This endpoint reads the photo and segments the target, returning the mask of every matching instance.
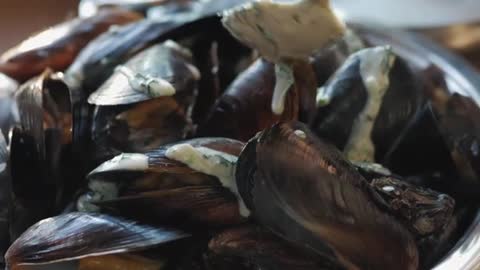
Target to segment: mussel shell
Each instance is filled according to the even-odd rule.
[[[236,178],[240,194],[252,211],[255,219],[281,237],[302,246],[308,246],[318,253],[327,254],[325,250],[329,250],[332,257],[336,256],[345,265],[373,269],[417,269],[418,263],[417,249],[410,233],[391,216],[380,210],[374,203],[367,183],[351,164],[346,161],[338,150],[319,139],[303,124],[293,122],[277,124],[250,141],[238,161]]]
[[[101,183],[105,182],[114,184],[118,189],[118,196],[114,198],[103,199],[92,202],[103,210],[155,224],[159,223],[185,227],[191,229],[192,224],[215,226],[242,223],[242,217],[240,216],[237,198],[214,177],[201,173],[190,168],[186,165],[166,157],[165,152],[173,145],[186,143],[196,147],[206,147],[211,149],[238,156],[243,146],[242,142],[221,138],[201,138],[163,146],[156,150],[142,154],[124,154],[104,163],[88,175],[91,182]],[[138,163],[140,159],[142,166],[134,167],[124,165],[130,162]],[[137,209],[151,209],[143,212]]]
[[[190,174],[194,171],[184,164],[166,157],[166,152],[168,148],[178,144],[189,144],[195,147],[204,147],[229,154],[238,156],[244,146],[242,142],[226,138],[198,138],[196,139],[182,141],[167,145],[162,146],[156,149],[140,155],[143,155],[147,161],[146,168],[142,167],[134,168],[121,166],[120,162],[121,162],[123,158],[129,158],[128,154],[124,154],[102,164],[90,173],[88,177],[92,179],[97,178],[106,177],[110,174],[115,172],[122,173],[132,171],[158,173],[171,173]]]
[[[310,125],[317,135],[328,140],[343,150],[351,138],[354,125],[369,101],[369,92],[362,76],[361,69],[362,61],[366,61],[358,54],[354,54],[340,67],[325,85],[325,93],[328,103],[319,107],[315,117]],[[403,59],[396,57],[395,61],[388,74],[389,84],[382,100],[378,114],[374,122],[373,128],[369,136],[375,147],[375,160],[369,160],[370,162],[375,161],[382,162],[391,147],[396,146],[397,142],[418,113],[425,101],[419,82],[411,69]],[[365,50],[374,50],[378,48],[370,48]],[[389,54],[388,50],[384,53]]]
[[[163,43],[156,45],[143,51],[128,61],[122,66],[136,75],[165,81],[172,86],[176,90],[175,94],[178,100],[183,100],[182,105],[190,105],[192,102],[196,87],[196,82],[199,78],[198,70],[192,65],[191,52],[172,41],[168,41]],[[136,103],[156,98],[158,96],[151,96],[148,92],[137,89],[132,85],[134,83],[118,68],[113,75],[97,90],[88,99],[89,103],[100,106],[111,105],[123,105]]]
[[[162,97],[131,105],[117,106],[101,106],[97,107],[94,113],[92,132],[92,139],[97,149],[95,150],[96,160],[103,161],[123,152],[138,152],[142,153],[153,150],[163,145],[184,139],[189,131],[192,129],[191,121],[188,115],[188,108],[186,108],[172,97]]]
[[[9,206],[11,203],[11,183],[9,167],[9,155],[6,141],[4,137],[0,131],[0,252],[2,259],[0,259],[0,264],[3,264],[3,255],[7,249],[10,243],[9,230]]]
[[[447,145],[444,140],[436,123],[436,118],[432,109],[431,104],[426,104],[408,127],[394,147],[391,148],[385,156],[382,162],[389,168],[399,174],[404,175],[409,175],[430,174],[438,172],[446,174],[453,179],[458,177],[455,172],[456,170]],[[451,190],[445,189],[439,191],[450,193]]]
[[[310,251],[297,248],[263,228],[256,225],[245,225],[245,226],[228,229],[220,233],[211,239],[209,244],[209,248],[214,255],[218,257],[231,258],[240,258],[244,260],[243,264],[254,264],[261,269],[300,269],[304,270],[311,269],[344,269],[340,264],[331,258],[318,255]]]
[[[280,121],[298,120],[301,116],[311,115],[314,108],[313,100],[316,88],[316,84],[312,67],[307,63],[296,63],[294,66],[294,75],[296,79],[296,83],[288,92],[286,99],[285,109],[282,115],[278,116],[273,113],[270,106],[273,94],[275,82],[275,77],[274,64],[262,59],[259,59],[237,78],[221,97],[217,101],[204,124],[199,127],[198,136],[222,136],[247,141],[258,132]]]
[[[414,186],[403,181],[392,177],[382,178],[373,180],[371,184],[375,191],[374,194],[380,206],[388,210],[388,212],[394,215],[405,224],[416,237],[424,237],[429,235],[442,233],[444,228],[451,222],[455,205],[455,201],[447,195],[436,192],[435,191]]]
[[[213,228],[221,226],[238,224],[244,221],[240,214],[237,198],[227,189],[217,184],[206,186],[191,186],[139,193],[129,196],[121,196],[116,199],[93,202],[104,211],[120,214],[120,215],[152,224],[166,224],[187,230],[197,230],[206,226]],[[147,211],[137,211],[140,209],[150,209]]]
[[[41,264],[72,260],[94,256],[116,254],[148,249],[166,243],[187,237],[188,235],[179,231],[165,228],[142,225],[132,221],[103,214],[83,213],[70,213],[43,220],[30,228],[9,248],[5,257],[8,266],[20,264]]]
[[[178,39],[206,29],[213,24],[220,24],[220,19],[215,15],[226,7],[232,6],[244,0],[229,0],[227,1],[212,1],[202,2],[194,12],[187,12],[176,14],[172,14],[168,19],[159,21],[151,20],[144,20],[122,27],[116,29],[100,36],[89,44],[79,55],[66,73],[71,85],[77,88],[83,88],[87,96],[93,91],[97,89],[113,72],[116,66],[124,62],[129,58],[150,45],[164,41],[168,39]]]
[[[216,99],[222,94],[238,75],[249,67],[255,60],[255,53],[250,49],[242,44],[237,40],[221,25],[213,25],[211,30],[192,37],[190,43],[190,47],[193,53],[196,65],[200,71],[202,76],[199,82],[199,92],[192,116],[195,123],[203,123],[209,112],[215,103]]]
[[[442,90],[437,90],[437,96],[432,98],[432,104],[436,118],[438,127],[449,150],[457,170],[462,180],[457,186],[457,190],[463,194],[475,197],[480,187],[479,177],[480,175],[480,153],[479,149],[480,135],[480,126],[478,120],[480,116],[480,107],[470,98],[456,93],[451,95],[441,92]]]
[[[367,101],[368,97],[368,93],[362,79],[360,72],[360,68],[361,60],[357,58],[352,62],[347,65],[342,66],[331,78],[325,85],[332,91],[328,93],[330,101],[328,105],[319,107],[315,117],[311,124],[312,128],[320,137],[328,140],[342,150],[347,143],[350,136],[355,119],[361,112]]]
[[[35,35],[8,51],[0,57],[0,72],[4,73],[11,77],[23,82],[43,72],[46,68],[50,68],[56,71],[63,71],[72,63],[79,52],[84,47],[97,36],[106,31],[113,25],[122,25],[141,19],[140,15],[134,12],[130,12],[118,9],[111,9],[113,10],[104,11],[92,17],[80,19],[79,18],[68,21],[48,29]]]

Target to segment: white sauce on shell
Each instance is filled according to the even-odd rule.
[[[262,56],[268,60],[275,63],[276,83],[271,106],[272,112],[278,115],[283,114],[285,99],[288,91],[294,83],[293,72],[289,66],[281,62],[286,59],[306,59],[313,53],[330,45],[345,33],[345,24],[333,13],[328,0],[301,0],[286,2],[276,2],[269,0],[257,0],[223,12],[222,23],[238,40],[259,51]]]
[[[91,191],[79,197],[77,201],[77,210],[81,212],[98,212],[100,211],[99,207],[92,202],[108,200],[112,200],[117,198],[119,194],[118,186],[112,182],[97,180],[91,180],[88,186]]]
[[[305,132],[301,130],[295,130],[294,133],[295,135],[302,139],[306,139],[307,137]]]
[[[235,194],[238,200],[239,206],[239,211],[242,216],[247,217],[251,214],[246,206],[238,191],[235,178],[235,169],[238,158],[239,157],[204,147],[194,147],[189,144],[179,144],[171,147],[166,151],[166,156],[171,159],[182,163],[194,170],[213,176],[217,177],[224,187],[228,188],[231,192]]]
[[[386,192],[391,192],[395,191],[395,188],[391,186],[386,186],[381,189]]]
[[[136,171],[143,171],[149,168],[148,161],[149,159],[147,155],[134,153],[133,154],[129,153],[124,153],[117,156],[110,160],[105,162],[98,167],[89,174],[90,175],[100,172],[109,171],[117,171],[121,170]]]
[[[371,136],[375,121],[379,114],[384,96],[389,87],[390,82],[389,77],[390,71],[393,66],[395,60],[395,56],[389,46],[382,47],[370,48],[362,50],[353,55],[353,60],[357,56],[360,60],[360,71],[362,79],[368,93],[368,98],[364,108],[355,121],[352,130],[349,140],[344,151],[349,160],[374,162],[375,147],[372,141]]]
[[[128,80],[131,87],[137,91],[143,92],[153,98],[165,96],[171,96],[175,94],[176,90],[171,83],[161,78],[152,77],[146,74],[136,73],[129,68],[123,65],[121,65],[116,68],[116,72],[123,74]]]
[[[295,82],[294,78],[293,71],[290,66],[282,63],[275,64],[275,69],[276,81],[274,90],[273,94],[271,108],[272,106],[272,112],[278,115],[282,114],[284,110],[286,96],[289,90]]]

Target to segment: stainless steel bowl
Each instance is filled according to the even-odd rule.
[[[424,69],[430,66],[434,66],[443,71],[448,86],[451,91],[472,97],[480,105],[480,74],[469,64],[461,58],[457,56],[428,39],[418,34],[397,30],[360,27],[356,27],[360,34],[370,42],[376,45],[390,44],[396,53],[407,60],[414,66],[420,69]],[[478,211],[475,218],[470,226],[456,245],[434,268],[434,270],[473,270],[480,269],[480,211]]]

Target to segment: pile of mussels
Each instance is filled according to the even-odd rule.
[[[336,33],[327,33],[328,23],[311,30],[317,19],[328,20],[327,0],[300,0],[301,4],[319,4],[324,10],[313,18],[296,14],[295,4],[287,3],[265,9],[266,0],[237,7],[247,0],[164,0],[122,5],[121,1],[103,6],[103,1],[87,1],[92,16],[75,18],[38,34],[2,55],[0,62],[0,144],[0,246],[7,269],[119,269],[292,270],[327,269],[427,269],[434,265],[449,251],[471,222],[480,191],[480,109],[471,98],[451,93],[437,69],[415,69],[388,46],[377,46],[338,23]],[[302,59],[303,41],[324,44],[329,44]],[[273,31],[275,23],[297,38],[278,42],[281,30]],[[256,32],[265,35],[264,48],[254,37]],[[309,24],[311,33],[301,37],[302,27]],[[249,26],[235,27],[233,18]],[[316,9],[301,7],[302,12]]]

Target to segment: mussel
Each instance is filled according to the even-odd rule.
[[[97,106],[94,116],[92,131],[93,141],[105,154],[97,158],[103,161],[123,152],[138,152],[142,153],[157,148],[162,145],[184,139],[192,127],[191,113],[197,92],[197,82],[200,76],[199,71],[192,65],[190,52],[172,41],[166,41],[142,52],[123,65],[117,67],[114,74],[95,92],[88,99],[89,103]]]
[[[352,55],[348,59],[319,92],[317,96],[317,103],[319,107],[314,120],[309,124],[317,135],[332,142],[340,149],[344,151],[350,160],[375,162],[382,162],[385,156],[401,137],[403,133],[416,116],[425,100],[419,88],[419,83],[406,62],[395,56],[390,47],[375,47],[361,50]]]
[[[212,260],[241,259],[240,263],[244,265],[254,265],[257,269],[280,270],[287,270],[327,269],[331,270],[338,269],[345,269],[340,263],[327,256],[320,256],[312,252],[296,248],[284,240],[276,236],[262,227],[255,225],[243,225],[245,226],[228,229],[220,233],[211,239],[209,245],[210,252],[216,257],[210,259]],[[252,267],[248,269],[256,269]]]
[[[142,50],[154,44],[170,39],[179,39],[183,37],[190,36],[199,31],[203,31],[213,24],[219,24],[219,18],[215,15],[225,8],[234,5],[245,0],[230,0],[226,1],[204,1],[197,3],[191,2],[195,9],[184,12],[180,11],[169,16],[161,20],[152,20],[148,19],[117,28],[112,31],[105,33],[94,40],[86,47],[81,52],[74,62],[66,72],[69,83],[74,89],[82,89],[87,96],[98,88],[113,72],[117,65],[121,64]]]
[[[9,226],[9,213],[11,201],[11,183],[9,165],[9,155],[6,141],[4,137],[0,131],[0,252],[1,256],[0,263],[0,267],[4,263],[3,259],[3,255],[7,249],[10,243]]]
[[[56,71],[63,71],[71,64],[81,49],[97,36],[106,31],[112,26],[116,26],[126,24],[140,19],[142,16],[134,12],[130,12],[118,9],[111,9],[113,10],[103,11],[92,17],[81,19],[74,19],[48,29],[30,38],[8,51],[0,57],[0,71],[21,82],[25,81],[43,72],[46,68],[50,68]]]
[[[207,118],[206,122],[200,126],[198,136],[222,136],[247,141],[258,132],[269,127],[279,121],[300,120],[298,119],[307,120],[313,113],[314,109],[314,99],[316,88],[315,74],[311,65],[307,62],[299,61],[294,64],[295,83],[288,92],[288,95],[286,99],[284,112],[280,116],[276,115],[271,111],[270,106],[274,90],[275,80],[274,64],[262,59],[259,59],[237,78],[221,97],[217,101]]]
[[[416,237],[423,237],[442,232],[445,227],[450,223],[453,217],[453,211],[455,207],[455,201],[447,195],[439,193],[429,189],[419,188],[399,179],[391,177],[374,179],[371,184],[375,192],[373,193],[379,204],[393,214],[407,226]]]
[[[95,260],[105,263],[113,257],[97,257],[100,256],[122,254],[144,250],[184,238],[189,236],[186,233],[172,229],[143,225],[136,222],[117,217],[102,214],[73,212],[50,218],[41,221],[31,227],[14,242],[5,255],[7,266],[11,269],[21,269],[22,266],[51,264],[79,260],[81,265],[94,263]]]
[[[445,88],[433,88],[429,94],[437,126],[447,146],[460,178],[460,182],[452,185],[453,189],[460,193],[476,199],[480,186],[480,153],[479,149],[480,137],[480,124],[478,120],[480,116],[480,106],[471,98],[457,93],[451,94],[447,92]]]
[[[10,155],[13,195],[18,203],[14,204],[14,216],[22,220],[24,216],[42,217],[44,215],[52,214],[54,210],[61,208],[61,204],[67,199],[69,193],[74,191],[78,186],[80,181],[71,163],[75,157],[70,155],[72,140],[72,118],[69,91],[60,74],[48,70],[39,76],[27,82],[19,88],[15,95],[20,122],[11,132]],[[21,221],[19,227],[14,226],[14,231],[21,232],[33,224],[31,220],[25,223]],[[28,211],[32,207],[32,213],[24,215],[20,212]],[[25,170],[27,164],[31,169]]]
[[[18,87],[18,83],[11,78],[1,73],[0,74],[0,129],[6,138],[11,127],[14,123],[18,122],[18,113],[16,109],[14,97],[14,93]]]
[[[303,124],[296,122],[278,124],[266,130],[250,141],[242,152],[237,163],[236,176],[239,192],[250,210],[255,220],[283,238],[298,246],[307,247],[319,254],[329,254],[347,267],[370,269],[418,269],[418,251],[412,235],[405,227],[392,216],[375,205],[368,183],[342,155],[335,147],[319,139]]]
[[[242,209],[235,194],[235,190],[228,190],[234,187],[233,176],[233,165],[243,146],[241,142],[228,139],[216,138],[206,138],[180,142],[175,144],[163,146],[156,150],[142,154],[122,154],[109,161],[105,162],[89,174],[91,192],[80,198],[78,205],[78,209],[86,211],[106,211],[119,214],[134,219],[156,224],[169,224],[188,229],[194,229],[191,224],[217,226],[242,223]],[[175,161],[176,157],[186,158],[185,162]],[[195,156],[196,150],[202,151],[200,157]],[[147,211],[138,211],[138,209],[150,209]],[[213,159],[211,167],[208,159]]]

